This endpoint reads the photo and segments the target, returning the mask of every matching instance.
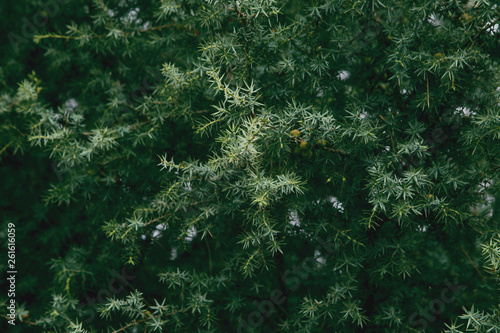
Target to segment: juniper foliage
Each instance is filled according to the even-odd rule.
[[[16,223],[20,271],[17,296],[19,324],[10,331],[88,332],[499,332],[500,232],[500,121],[499,6],[494,1],[478,0],[318,0],[310,1],[246,0],[76,1],[43,2],[33,1],[34,9],[17,3],[3,27],[3,48],[0,97],[3,224]],[[123,267],[134,277],[115,293],[111,270]],[[33,34],[20,35],[33,13],[49,20]]]

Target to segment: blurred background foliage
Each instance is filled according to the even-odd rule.
[[[2,320],[2,332],[139,332],[146,331],[253,332],[433,332],[500,331],[498,312],[500,259],[498,171],[500,167],[499,56],[499,5],[488,1],[317,0],[313,1],[209,0],[27,1],[1,2],[0,102],[1,240],[5,245],[7,224],[16,224],[18,326],[12,327]],[[267,313],[261,309],[278,289],[286,300]],[[110,284],[124,268],[130,278],[116,294]],[[452,301],[442,299],[446,290],[452,290]],[[0,262],[1,271],[7,271],[6,259]]]

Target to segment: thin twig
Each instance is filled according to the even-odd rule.
[[[485,280],[484,276],[483,276],[478,268],[472,260],[468,253],[467,252],[464,248],[462,244],[461,247],[461,248],[464,253],[475,269],[479,274],[483,280],[484,282]]]
[[[429,109],[430,107],[429,92],[429,82],[428,73],[426,74],[427,82],[427,103]]]

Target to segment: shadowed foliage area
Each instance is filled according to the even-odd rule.
[[[15,295],[11,293],[13,279],[1,281],[1,332],[500,332],[500,186],[500,7],[493,1],[435,0],[316,0],[312,1],[126,0],[26,0],[0,4],[4,19],[0,22],[0,140],[2,273],[15,269]],[[8,308],[15,298],[15,313]],[[15,263],[7,261],[14,251]]]

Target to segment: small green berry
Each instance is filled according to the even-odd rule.
[[[291,131],[290,134],[295,137],[298,138],[300,135],[301,134],[299,130],[295,129]]]

